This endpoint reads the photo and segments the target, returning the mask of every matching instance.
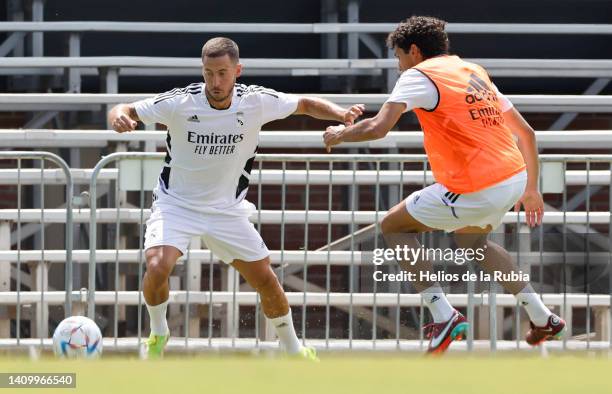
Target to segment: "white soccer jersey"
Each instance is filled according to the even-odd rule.
[[[298,97],[253,85],[235,84],[231,106],[224,110],[215,109],[209,104],[204,91],[204,83],[195,83],[181,89],[174,89],[151,98],[135,102],[134,107],[139,117],[145,124],[160,123],[168,126],[165,164],[161,172],[155,194],[157,200],[205,212],[243,215],[252,205],[244,200],[249,183],[249,177],[257,149],[261,127],[272,120],[285,118],[297,109]]]

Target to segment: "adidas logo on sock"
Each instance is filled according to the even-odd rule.
[[[288,324],[284,322],[282,323],[277,326],[276,327],[276,328],[280,328],[288,326]]]
[[[528,302],[524,301],[523,302],[522,300],[521,305],[525,306],[529,304]]]
[[[190,122],[195,122],[199,123],[200,122],[197,116],[198,115],[194,115],[190,117],[186,120]]]
[[[439,300],[441,298],[436,295],[435,295],[431,298],[430,302],[433,303]]]

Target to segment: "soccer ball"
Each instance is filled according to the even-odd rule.
[[[93,320],[83,316],[74,316],[64,319],[57,327],[53,336],[53,348],[55,355],[59,357],[76,358],[96,358],[100,356],[102,352],[102,335],[100,329]]]

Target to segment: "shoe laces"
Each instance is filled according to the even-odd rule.
[[[445,324],[445,322],[439,323],[437,323],[433,322],[435,323],[430,323],[423,326],[423,331],[426,339],[430,339],[435,336],[441,331]]]

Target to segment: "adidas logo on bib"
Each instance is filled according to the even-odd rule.
[[[197,116],[198,115],[194,115],[190,117],[186,120],[189,122],[195,122],[199,123],[200,122]]]

